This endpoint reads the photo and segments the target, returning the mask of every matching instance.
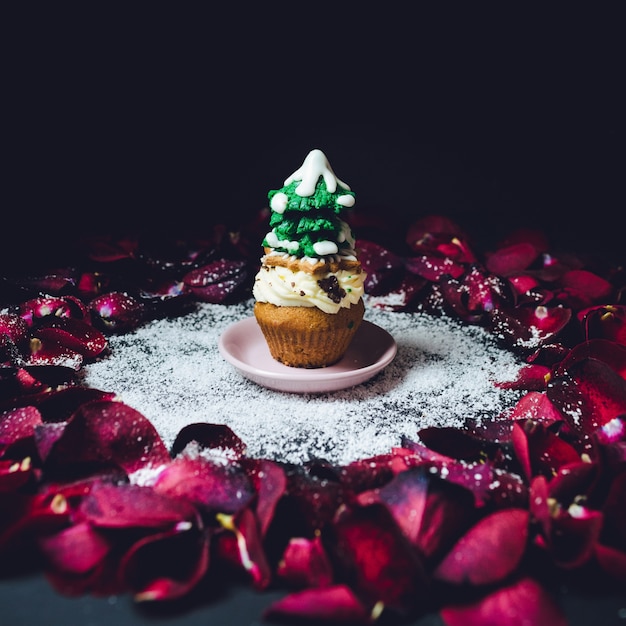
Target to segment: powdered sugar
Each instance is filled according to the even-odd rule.
[[[397,313],[366,306],[366,319],[392,333],[398,345],[397,357],[385,370],[369,381],[356,387],[326,394],[288,394],[265,389],[242,377],[218,352],[217,343],[221,333],[229,324],[252,315],[252,301],[235,305],[202,304],[193,312],[183,317],[155,321],[131,333],[110,338],[111,355],[84,367],[84,383],[92,387],[116,393],[118,399],[138,410],[152,422],[166,444],[171,445],[180,429],[191,423],[204,422],[228,425],[247,445],[247,455],[297,463],[319,457],[340,465],[387,451],[400,444],[403,435],[417,441],[418,429],[430,426],[461,426],[466,418],[478,419],[497,415],[516,401],[518,392],[496,388],[492,382],[514,380],[521,364],[512,354],[499,348],[483,329],[420,313]]]

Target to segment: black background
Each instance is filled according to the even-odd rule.
[[[624,46],[618,15],[607,8],[545,9],[452,6],[439,10],[394,11],[393,7],[348,11],[322,5],[308,11],[239,6],[228,9],[162,6],[158,5],[62,11],[57,7],[40,8],[8,24],[12,34],[4,99],[10,105],[4,119],[6,156],[3,257],[16,266],[42,257],[59,258],[80,232],[131,231],[142,233],[201,231],[216,221],[238,222],[265,205],[267,190],[278,187],[314,146],[324,150],[339,177],[357,192],[357,208],[381,209],[401,226],[425,213],[442,212],[461,219],[479,234],[499,233],[519,224],[542,228],[559,243],[598,248],[614,256],[621,252],[620,222],[624,206],[624,99],[622,94]]]
[[[397,12],[390,3],[341,10],[332,5],[269,7],[234,4],[230,9],[188,4],[136,3],[90,7],[29,6],[20,16],[6,16],[7,52],[4,58],[2,144],[5,157],[0,248],[1,271],[14,272],[68,261],[79,234],[94,232],[154,234],[201,233],[220,220],[235,225],[265,206],[267,190],[279,187],[313,147],[324,149],[335,171],[357,194],[357,208],[383,211],[401,227],[424,214],[443,213],[460,220],[479,238],[492,239],[518,225],[543,228],[558,245],[593,249],[619,261],[623,260],[624,166],[623,36],[617,6],[501,9],[498,4],[449,4],[437,11],[418,8]],[[34,615],[25,597],[38,594],[41,614],[56,615],[66,623],[98,623],[104,615],[131,624],[142,617],[124,601],[61,600],[35,577],[2,580],[3,613],[15,616],[13,623],[33,623]],[[254,624],[261,604],[242,593],[200,610],[146,621],[207,624],[248,606],[239,622]],[[617,622],[616,601],[592,596],[567,603],[571,624],[588,624],[592,613]]]

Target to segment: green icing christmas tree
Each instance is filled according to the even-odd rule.
[[[272,211],[270,221],[271,231],[267,234],[263,242],[264,246],[301,257],[322,257],[340,254],[354,254],[354,239],[348,224],[340,218],[344,211],[354,205],[355,199],[354,194],[345,183],[336,178],[324,153],[319,150],[314,150],[309,153],[302,166],[287,179],[282,189],[272,190],[268,194]]]

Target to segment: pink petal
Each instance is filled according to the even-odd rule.
[[[335,624],[363,625],[372,623],[369,613],[351,589],[343,584],[331,587],[308,589],[289,595],[273,603],[264,613],[264,618],[268,620],[295,620],[302,618],[311,623],[321,624],[327,622]]]
[[[536,625],[567,626],[567,619],[552,596],[535,581],[529,578],[524,578],[512,584],[500,588],[476,602],[468,605],[456,606],[449,605],[440,612],[442,618],[447,626],[520,626]]]
[[[516,569],[525,553],[528,535],[529,514],[527,510],[511,508],[496,512],[482,519],[461,538],[435,570],[434,577],[455,584],[463,584],[482,585],[495,583],[504,579]]]

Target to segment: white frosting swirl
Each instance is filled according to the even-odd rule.
[[[364,272],[357,273],[349,270],[340,270],[334,273],[320,274],[313,274],[299,270],[295,272],[286,267],[262,265],[255,278],[253,289],[253,295],[257,301],[271,303],[277,306],[294,306],[317,307],[328,314],[336,314],[342,307],[347,308],[357,303],[364,293],[363,283],[366,276]],[[335,302],[328,293],[318,281],[334,277],[337,279],[339,295],[332,294],[340,301]]]

